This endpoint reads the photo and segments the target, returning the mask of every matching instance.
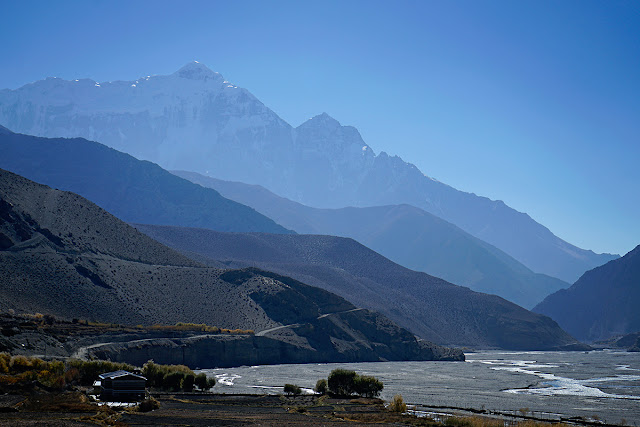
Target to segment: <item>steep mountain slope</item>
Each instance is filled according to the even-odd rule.
[[[80,139],[50,139],[12,133],[6,130],[0,134],[0,167],[41,183],[80,194],[125,221],[169,225],[197,226],[226,231],[258,231],[278,233],[291,233],[289,231],[248,207],[227,199],[214,190],[205,188],[174,176],[153,163],[139,160],[98,143]]]
[[[533,309],[534,311],[550,316],[559,323],[562,327],[573,335],[587,341],[603,340],[618,335],[628,334],[640,330],[640,312],[638,308],[640,301],[640,245],[623,257],[587,272],[568,289],[559,291],[549,296]]]
[[[222,233],[209,230],[170,227],[135,225],[140,231],[203,262],[208,259],[221,261],[232,267],[254,266],[287,275],[342,296],[360,306],[376,310],[425,339],[438,343],[470,347],[538,350],[584,348],[547,317],[532,313],[499,297],[474,292],[467,288],[453,285],[443,280],[399,266],[351,239],[328,236],[304,235],[280,235],[257,233]]]
[[[456,225],[467,232],[499,248],[535,272],[550,275],[572,283],[585,271],[617,257],[608,254],[598,255],[563,241],[525,214],[517,212],[501,202],[462,192],[426,176],[413,165],[383,152],[376,156],[354,127],[344,126],[324,113],[313,118],[294,129],[247,91],[233,85],[203,65],[194,62],[167,76],[144,77],[135,81],[98,83],[87,79],[73,81],[51,78],[26,85],[16,90],[0,90],[0,123],[18,132],[51,137],[83,137],[101,142],[140,158],[156,162],[165,168],[189,170],[224,179],[263,185],[278,194],[310,206],[321,207],[370,206],[408,204],[421,208]]]
[[[278,196],[260,186],[219,180],[201,175],[194,172],[174,171],[176,175],[206,187],[213,188],[229,199],[248,205],[286,227],[302,234],[324,234],[353,238],[391,260],[413,270],[422,271],[456,284],[469,287],[476,291],[498,295],[529,310],[548,295],[571,285],[558,279],[533,272],[500,250],[472,236],[457,227],[418,208],[409,205],[387,206],[363,208],[321,209],[308,207]]]
[[[142,234],[87,200],[75,194],[52,189],[0,169],[0,310],[8,310],[48,313],[66,318],[72,317],[127,324],[175,323],[180,322],[205,323],[231,329],[256,329],[260,338],[244,337],[255,344],[243,347],[257,359],[283,363],[304,361],[409,360],[428,360],[432,358],[460,359],[461,353],[420,341],[379,314],[366,310],[359,310],[341,297],[282,276],[254,269],[240,270],[224,270],[202,266]],[[261,358],[261,348],[269,351],[268,358]]]

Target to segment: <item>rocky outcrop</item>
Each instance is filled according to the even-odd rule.
[[[435,351],[426,346],[415,346],[410,356],[402,349],[398,352],[388,351],[383,353],[388,357],[380,357],[380,343],[375,349],[360,345],[337,347],[330,349],[318,350],[265,336],[241,335],[203,335],[184,339],[155,339],[106,344],[102,346],[92,348],[88,353],[88,357],[129,363],[140,366],[149,360],[163,364],[184,364],[193,368],[209,368],[291,363],[337,363],[406,360],[426,361],[433,360],[442,360],[463,361],[465,356],[458,350]]]

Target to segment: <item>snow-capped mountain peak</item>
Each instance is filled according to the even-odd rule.
[[[205,81],[210,79],[215,80],[224,80],[222,76],[218,73],[213,71],[203,64],[196,61],[194,61],[187,64],[174,73],[176,75],[179,77],[192,80],[205,80]]]
[[[311,118],[305,123],[312,123],[317,125],[338,127],[342,125],[335,119],[325,112],[322,113]]]
[[[454,189],[427,177],[414,166],[384,153],[376,156],[355,127],[342,125],[326,113],[314,117],[294,129],[245,89],[238,88],[204,65],[194,60],[170,75],[147,76],[131,81],[94,82],[88,79],[68,80],[52,78],[29,84],[15,90],[0,90],[0,124],[16,132],[49,137],[83,137],[101,142],[139,158],[156,162],[166,168],[196,171],[224,179],[262,185],[283,196],[317,207],[371,206],[406,203],[422,208],[455,224],[474,235],[502,249],[534,270],[573,281],[586,270],[611,258],[599,258],[560,240],[541,225],[502,204]]]

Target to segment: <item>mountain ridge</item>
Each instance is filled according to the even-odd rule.
[[[640,244],[631,251],[620,258],[586,272],[583,276],[570,287],[550,295],[533,309],[536,312],[550,316],[573,335],[590,342],[609,339],[614,336],[632,333],[640,330],[640,315],[636,309],[640,301]]]
[[[130,325],[173,324],[180,322],[214,325],[229,329],[252,329],[265,332],[257,337],[244,337],[240,347],[249,360],[265,360],[269,363],[350,361],[464,359],[461,352],[421,341],[380,314],[367,310],[357,310],[353,304],[334,294],[276,274],[256,269],[233,270],[214,268],[195,262],[141,233],[81,196],[42,185],[0,168],[0,272],[0,309],[31,313],[42,312],[67,319],[76,318]],[[154,350],[162,352],[161,344]],[[175,357],[171,363],[181,363]]]
[[[285,275],[342,296],[357,305],[378,311],[419,336],[433,342],[461,347],[482,348],[501,348],[513,350],[579,350],[587,348],[563,331],[550,318],[530,312],[497,296],[478,293],[427,274],[409,270],[394,263],[350,238],[315,235],[281,235],[261,233],[227,233],[192,228],[135,224],[136,229],[202,263],[220,263],[230,268],[254,267]]]
[[[336,124],[335,119],[324,125],[318,117],[293,128],[246,90],[220,79],[193,80],[175,73],[168,76],[150,76],[133,81],[97,83],[51,79],[0,92],[0,123],[19,132],[52,137],[83,137],[101,142],[139,158],[153,161],[168,169],[184,169],[227,180],[263,185],[275,193],[313,207],[373,206],[405,203],[421,208],[454,224],[469,233],[501,249],[535,272],[550,275],[572,283],[585,271],[617,257],[609,254],[593,254],[563,241],[527,215],[513,210],[503,203],[460,191],[428,177],[411,164],[382,152],[378,156],[364,142],[355,128]]]
[[[382,206],[363,208],[318,209],[305,206],[274,194],[262,186],[223,181],[200,175],[194,172],[171,171],[179,176],[205,187],[214,188],[226,197],[250,206],[288,228],[302,234],[325,234],[353,238],[389,259],[410,269],[424,272],[456,284],[466,286],[476,291],[498,295],[525,308],[530,309],[551,293],[571,285],[558,279],[535,273],[502,251],[472,236],[450,223],[412,205]]]
[[[72,191],[89,199],[124,221],[171,225],[190,225],[229,231],[240,231],[291,232],[253,209],[225,198],[213,189],[207,189],[171,174],[151,162],[138,160],[129,155],[95,142],[79,139],[50,139],[6,132],[0,134],[0,144],[3,154],[0,158],[0,167],[11,171],[35,181],[64,190]]]

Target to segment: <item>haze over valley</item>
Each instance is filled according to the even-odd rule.
[[[243,423],[256,411],[255,423],[363,421],[374,404],[371,422],[402,423],[415,415],[428,416],[437,425],[454,425],[451,418],[477,414],[504,421],[600,423],[589,407],[608,416],[607,426],[640,422],[640,412],[634,406],[640,381],[640,229],[634,213],[640,210],[637,137],[640,109],[638,7],[622,2],[605,6],[593,1],[558,4],[517,3],[363,2],[309,4],[276,0],[267,4],[242,0],[237,6],[219,2],[161,3],[134,2],[125,17],[124,4],[36,3],[29,18],[23,4],[4,5],[6,15],[17,18],[2,29],[0,83],[0,412],[11,412],[16,422],[59,419],[78,403],[93,408],[82,364],[126,368],[135,376],[146,370],[151,416],[120,410],[85,417],[89,422],[202,425],[215,422],[206,415],[244,407],[242,416],[220,415],[216,422]],[[346,389],[276,382],[299,371],[301,382],[337,363],[355,367],[353,384],[384,385],[355,401]],[[156,364],[179,370],[182,379],[173,391],[152,396],[161,389],[148,372]],[[245,403],[223,403],[191,419],[191,405],[210,404],[227,391]],[[384,406],[399,390],[406,392],[418,413],[407,415],[401,397]],[[40,404],[41,400],[73,395],[74,404]],[[275,402],[268,394],[292,394]],[[205,383],[188,383],[200,372]],[[464,389],[475,390],[467,405]]]

